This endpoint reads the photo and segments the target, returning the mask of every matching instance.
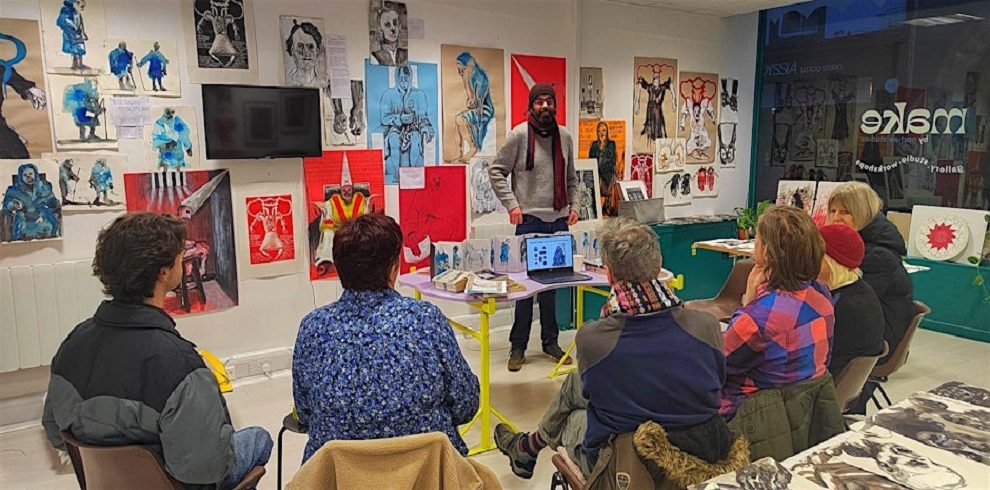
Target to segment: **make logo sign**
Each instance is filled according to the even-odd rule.
[[[863,133],[869,135],[878,134],[910,134],[921,135],[942,133],[943,134],[965,134],[965,119],[968,111],[968,107],[946,109],[938,108],[933,112],[925,108],[915,108],[906,114],[907,102],[898,102],[893,105],[896,110],[886,109],[882,114],[876,110],[867,110],[862,115],[860,128]],[[954,119],[958,123],[956,130],[952,130]],[[940,123],[944,124],[943,129],[939,129]]]

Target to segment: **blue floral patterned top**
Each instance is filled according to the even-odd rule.
[[[467,448],[456,426],[470,422],[479,407],[479,383],[461,354],[449,323],[439,308],[430,303],[403,297],[393,289],[381,291],[345,291],[337,302],[316,309],[302,319],[296,342],[293,361],[293,397],[300,421],[309,426],[309,439],[304,452],[304,462],[329,440],[356,440],[393,437],[436,431],[444,432],[461,454],[467,454]]]

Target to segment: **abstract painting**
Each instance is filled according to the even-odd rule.
[[[872,424],[885,428],[927,445],[939,448],[979,463],[990,465],[990,409],[922,392],[911,396],[906,400],[877,413],[869,419]]]
[[[601,68],[591,67],[581,67],[579,72],[580,100],[579,118],[586,118],[599,119],[603,117],[603,76]]]
[[[659,175],[664,207],[690,204],[692,200],[692,176],[691,172],[681,171],[679,172],[667,173]]]
[[[371,0],[369,14],[369,33],[371,60],[374,64],[389,66],[400,66],[408,64],[408,30],[407,11],[405,3],[386,0]]]
[[[369,124],[367,140],[369,148],[382,148],[385,165],[385,185],[395,185],[399,183],[399,167],[422,167],[427,164],[434,165],[439,163],[437,134],[438,130],[437,65],[429,63],[411,63],[401,66],[381,66],[372,64],[366,59],[365,68],[367,88],[367,112]]]
[[[0,75],[0,103],[0,122],[0,159],[15,159],[40,158],[43,153],[52,151],[52,131],[47,109],[48,104],[53,103],[52,94],[46,88],[42,58],[42,48],[38,22],[28,20],[0,19]]]
[[[803,209],[810,215],[812,210],[815,194],[816,182],[812,181],[780,180],[778,183],[777,198],[775,204],[779,206],[793,206]]]
[[[678,79],[677,60],[661,58],[645,58],[635,57],[634,64],[633,84],[634,88],[632,130],[633,134],[633,153],[653,153],[656,139],[670,138],[675,136],[675,122],[677,118],[677,89]]]
[[[155,40],[111,38],[107,40],[103,62],[105,67],[104,73],[99,76],[101,90],[106,94],[145,95],[157,97],[180,97],[181,95],[177,45],[175,41],[160,39]]]
[[[596,159],[577,159],[575,164],[578,180],[579,199],[578,206],[578,217],[579,221],[587,221],[600,219],[602,216],[602,200],[600,199],[598,165]]]
[[[366,127],[364,110],[365,104],[365,97],[364,82],[360,80],[350,80],[350,97],[336,98],[321,97],[325,117],[324,126],[324,146],[356,146],[364,143]]]
[[[529,100],[530,89],[537,83],[546,83],[551,85],[556,93],[556,118],[558,125],[566,126],[567,89],[566,84],[567,75],[566,66],[566,58],[512,54],[510,58],[511,93],[511,128],[528,120]]]
[[[472,160],[470,167],[470,178],[469,183],[472,219],[476,219],[481,216],[488,214],[495,213],[505,214],[507,211],[495,195],[490,179],[489,171],[492,159],[488,157],[478,157]]]
[[[97,76],[82,77],[62,75],[49,75],[49,81],[54,105],[52,109],[56,149],[60,151],[73,150],[117,149],[116,127],[105,119],[108,104],[100,90]]]
[[[814,222],[819,226],[824,226],[828,212],[828,205],[832,192],[843,183],[839,182],[821,181],[818,182],[811,215]]]
[[[144,151],[146,168],[163,173],[180,171],[200,164],[202,149],[200,148],[196,117],[196,108],[189,106],[166,105],[164,106],[154,106],[150,109],[152,124],[144,126]]]
[[[0,213],[0,243],[23,242],[41,240],[61,239],[63,234],[62,211],[61,203],[54,191],[58,173],[57,166],[54,160],[41,158],[30,160],[21,159],[13,160],[0,160],[0,174],[3,180],[0,186],[3,191]]]
[[[326,89],[328,81],[327,60],[324,38],[325,33],[323,19],[285,15],[279,17],[280,31],[280,41],[279,50],[282,54],[283,70],[283,84],[289,86],[296,86]]]
[[[303,158],[303,165],[306,195],[310,266],[310,278],[314,280],[337,277],[333,261],[332,248],[334,232],[345,221],[370,212],[382,212],[385,208],[385,196],[382,154],[381,150],[348,150],[344,151],[324,151],[321,158]]]
[[[683,170],[686,163],[686,141],[681,138],[669,138],[657,140],[657,149],[654,162],[656,173],[678,172]]]
[[[448,163],[466,164],[475,156],[493,156],[502,144],[507,129],[499,126],[505,121],[504,112],[505,108],[504,97],[505,84],[504,69],[504,52],[500,49],[468,47],[452,45],[441,45],[441,73],[443,106],[443,162]]]
[[[421,189],[413,189],[399,188],[399,221],[403,235],[402,273],[408,272],[411,266],[421,269],[428,267],[432,243],[440,241],[455,241],[464,240],[467,236],[466,184],[465,166],[431,166],[424,169],[425,186]]]
[[[817,486],[805,479],[792,473],[770,457],[766,457],[753,462],[737,470],[711,479],[701,484],[689,486],[689,490],[751,490],[755,489],[766,490],[819,490]]]
[[[678,103],[680,107],[677,137],[686,139],[686,163],[714,163],[716,152],[716,133],[719,110],[718,74],[681,72],[678,88]]]
[[[236,306],[239,300],[230,175],[227,169],[186,171],[182,185],[167,187],[159,186],[153,173],[126,173],[124,177],[128,212],[142,211],[171,214],[186,222],[187,229],[180,286],[166,296],[164,308],[171,315],[206,312]]]
[[[625,120],[580,120],[579,125],[579,135],[578,158],[591,158],[597,160],[599,176],[599,192],[602,202],[602,211],[604,216],[617,216],[617,203],[621,199],[617,182],[625,178],[625,158],[626,124]]]
[[[97,75],[103,71],[105,55],[104,48],[106,29],[103,0],[41,0],[42,33],[44,37],[46,66],[49,73],[78,75]]]
[[[715,167],[711,165],[706,166],[704,165],[698,166],[692,165],[690,172],[695,176],[694,180],[695,186],[694,193],[694,197],[702,198],[707,197],[717,197],[718,193],[718,174]]]
[[[80,152],[46,154],[46,158],[54,159],[58,166],[58,197],[65,211],[77,210],[120,210],[126,207],[126,196],[123,178],[124,171],[128,169],[128,160],[125,155],[118,153]]]
[[[654,154],[636,153],[631,156],[630,161],[630,179],[640,181],[644,183],[647,198],[652,198],[653,189],[654,167]]]
[[[182,3],[182,16],[185,32],[186,57],[190,83],[257,83],[258,60],[256,47],[252,0],[187,0]]]

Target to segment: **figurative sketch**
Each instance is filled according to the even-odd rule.
[[[106,31],[103,0],[41,0],[42,32],[44,37],[46,66],[49,73],[79,75],[97,75],[102,72]]]
[[[249,254],[249,264],[254,265],[293,260],[296,254],[293,227],[293,203],[291,194],[277,195],[253,196],[245,198],[245,215],[247,223]]]
[[[492,247],[490,239],[470,239],[463,242],[464,247],[462,257],[463,262],[462,269],[473,272],[481,272],[487,270],[492,270],[494,259],[494,251]]]
[[[771,137],[771,145],[770,166],[783,166],[788,161],[791,136],[794,120],[792,112],[793,108],[793,86],[791,82],[775,82],[772,86]],[[767,85],[764,88],[766,99],[771,99],[771,86]]]
[[[443,162],[448,163],[466,164],[475,156],[493,156],[502,143],[506,129],[499,127],[500,121],[504,121],[504,52],[500,49],[464,47],[451,45],[441,45],[441,69],[443,105]]]
[[[252,0],[188,0],[182,3],[182,12],[186,33],[185,41],[190,82],[197,83],[257,83],[258,64],[256,51]]]
[[[597,160],[599,180],[599,194],[602,204],[602,216],[617,216],[617,203],[622,198],[617,183],[625,177],[625,154],[626,124],[624,120],[581,120],[579,124],[579,147],[578,158],[591,158]]]
[[[0,189],[4,189],[0,211],[0,243],[21,242],[40,240],[61,239],[63,234],[62,215],[62,206],[54,191],[53,183],[58,174],[56,163],[51,159],[18,160],[0,160],[0,175],[4,176]]]
[[[323,19],[283,15],[280,18],[281,49],[283,65],[283,84],[291,86],[313,87],[327,89],[327,60],[324,42],[324,28]]]
[[[820,139],[816,141],[816,152],[815,167],[823,167],[836,168],[838,165],[838,151],[839,141],[832,139]]]
[[[790,159],[796,161],[810,161],[815,159],[816,140],[824,138],[825,122],[825,107],[826,93],[822,82],[804,82],[794,84],[793,96],[795,115],[793,133],[791,137]]]
[[[680,111],[678,119],[678,137],[686,139],[686,163],[714,163],[716,151],[715,144],[719,107],[717,74],[696,73],[682,72],[680,76],[680,82],[678,86],[678,102],[680,106]]]
[[[128,212],[142,211],[172,214],[187,223],[187,234],[182,261],[182,278],[179,286],[168,294],[163,308],[171,315],[206,312],[236,306],[239,301],[230,177],[228,170],[200,170],[184,172],[185,182],[178,187],[164,188],[155,185],[155,176],[151,173],[126,173],[124,177]]]
[[[375,64],[390,66],[400,66],[408,64],[408,35],[407,12],[405,3],[386,0],[372,0],[370,4],[369,17],[369,33],[371,58]]]
[[[656,139],[673,137],[678,101],[675,92],[677,85],[677,59],[643,58],[635,57],[634,62],[634,74],[633,79],[634,89],[633,112],[633,152],[638,153],[653,152]]]
[[[841,182],[853,180],[852,174],[853,174],[854,167],[853,169],[854,161],[852,152],[838,152],[837,157],[837,178],[836,180]]]
[[[382,212],[385,208],[385,198],[382,154],[380,150],[350,150],[346,151],[325,151],[322,157],[303,159],[306,199],[309,208],[307,216],[310,258],[310,278],[314,280],[336,277],[337,273],[333,260],[332,248],[334,232],[347,220],[371,212]]]
[[[437,68],[435,64],[425,63],[411,63],[401,66],[383,66],[373,65],[366,59],[365,66],[368,95],[367,100],[367,111],[370,126],[367,139],[369,148],[382,148],[385,165],[385,185],[395,185],[399,183],[399,167],[420,167],[439,163],[437,132],[438,123]]]
[[[814,196],[815,196],[816,182],[812,181],[780,180],[778,183],[776,205],[781,206],[793,206],[803,209],[810,215],[812,211]]]
[[[587,230],[576,231],[572,232],[577,249],[584,255],[585,261],[598,259],[600,256],[600,244],[598,238],[596,229],[589,229]]]
[[[948,382],[930,391],[933,394],[986,408],[990,408],[990,390],[969,385],[964,384],[960,382]]]
[[[64,210],[111,210],[124,209],[126,195],[123,186],[123,173],[127,168],[127,157],[118,153],[78,152],[76,153],[60,153],[46,154],[45,157],[53,159],[58,166],[58,178],[59,200]]]
[[[39,156],[52,150],[52,131],[46,108],[51,97],[45,86],[39,25],[36,21],[9,19],[0,19],[0,159],[25,159]]]
[[[753,462],[734,472],[727,473],[709,480],[705,483],[689,486],[689,490],[818,490],[815,485],[799,476],[793,474],[769,456]]]
[[[420,189],[399,188],[399,222],[403,235],[402,273],[408,272],[412,266],[421,269],[427,267],[432,243],[436,241],[457,241],[467,238],[467,230],[465,173],[466,166],[431,166],[424,169],[424,187]]]
[[[365,141],[365,132],[366,128],[364,110],[365,105],[364,84],[363,80],[350,80],[350,98],[334,98],[322,97],[325,117],[324,128],[324,146],[353,146],[358,145]]]
[[[519,124],[528,120],[528,112],[530,108],[528,96],[531,88],[537,83],[546,83],[551,85],[556,93],[556,120],[559,125],[566,126],[567,90],[566,83],[567,77],[566,58],[512,54],[510,58],[511,99],[511,116],[510,127],[514,127]]]
[[[526,270],[526,264],[522,261],[523,236],[499,235],[491,237],[491,246],[494,253],[493,271],[497,273],[501,273],[505,274],[510,273],[522,272]]]
[[[836,456],[839,452],[826,449],[815,452],[803,460],[790,465],[788,469],[796,476],[804,478],[823,488],[831,490],[912,490],[902,485],[894,482],[882,476],[838,460]]]
[[[176,174],[200,163],[200,152],[195,107],[170,105],[151,107],[151,116],[155,121],[144,128],[145,148],[144,154],[146,167],[154,171],[156,185],[163,186],[171,185],[164,182],[173,182],[182,177]]]
[[[717,126],[719,147],[719,159],[720,167],[725,168],[735,167],[736,155],[737,129],[739,123],[729,122],[720,122]]]
[[[61,75],[49,75],[49,82],[57,104],[53,109],[53,118],[56,148],[60,151],[70,150],[117,149],[116,128],[104,119],[107,108],[107,104],[98,86],[98,77],[94,76],[81,77]]]
[[[177,44],[173,41],[111,38],[107,40],[107,52],[106,59],[108,69],[105,74],[100,75],[100,89],[107,94],[136,94],[160,97],[180,97],[181,93],[179,78]]]
[[[499,213],[504,214],[507,212],[504,207],[495,195],[494,191],[491,184],[489,172],[491,162],[490,158],[483,157],[473,159],[470,168],[470,182],[469,182],[471,205],[472,218],[475,219],[482,215],[493,213]]]
[[[870,420],[872,424],[885,428],[927,445],[945,450],[978,463],[990,465],[990,410],[963,402],[924,393],[918,393],[904,401],[875,414]]]
[[[655,165],[656,173],[678,172],[683,170],[686,163],[686,141],[681,138],[669,138],[657,140],[657,149],[654,161]]]
[[[602,118],[603,110],[603,79],[602,68],[590,67],[581,67],[579,72],[580,94],[580,103],[579,118],[589,118],[598,119]]]
[[[784,123],[774,123],[771,138],[771,143],[772,147],[771,162],[771,166],[783,166],[788,159],[790,145],[792,125]]]
[[[664,206],[674,206],[691,204],[692,198],[692,183],[693,177],[690,172],[681,171],[679,172],[660,174],[660,188],[662,191],[663,202]]]
[[[632,180],[628,181],[620,181],[619,185],[623,201],[633,201],[646,200],[648,197],[647,190],[644,182],[637,180]]]
[[[719,123],[739,123],[738,106],[738,87],[739,83],[738,79],[721,78],[720,105]]]
[[[654,153],[647,154],[632,154],[630,160],[630,179],[643,182],[646,192],[646,198],[652,198],[654,170]]]
[[[843,183],[839,182],[820,181],[817,185],[812,214],[813,221],[819,226],[823,226],[827,217],[828,209],[828,202],[833,191]]]
[[[600,199],[599,188],[600,178],[598,168],[598,162],[594,159],[578,159],[575,163],[578,178],[579,198],[578,216],[580,221],[591,220],[596,220],[602,217],[602,200]]]
[[[431,244],[431,256],[430,269],[431,279],[436,277],[451,269],[457,269],[460,264],[460,257],[462,246],[462,242],[435,242]]]
[[[717,197],[718,193],[718,175],[714,166],[700,166],[694,171],[695,179],[695,186],[694,197]]]
[[[856,96],[856,90],[855,79],[843,77],[829,80],[827,95],[831,102],[826,107],[827,111],[831,113],[831,118],[829,118],[830,128],[826,128],[825,137],[842,142],[847,140],[852,136],[850,120],[850,103],[854,103]]]

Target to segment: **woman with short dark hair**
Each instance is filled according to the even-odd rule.
[[[355,440],[385,438],[436,431],[445,433],[459,451],[466,456],[467,448],[456,427],[471,420],[479,406],[479,384],[462,355],[446,318],[436,305],[401,296],[392,288],[399,273],[402,236],[398,224],[387,215],[373,213],[346,221],[334,235],[333,256],[344,291],[338,301],[315,309],[302,320],[296,342],[293,360],[293,397],[300,422],[310,427],[303,462],[329,440]]]

